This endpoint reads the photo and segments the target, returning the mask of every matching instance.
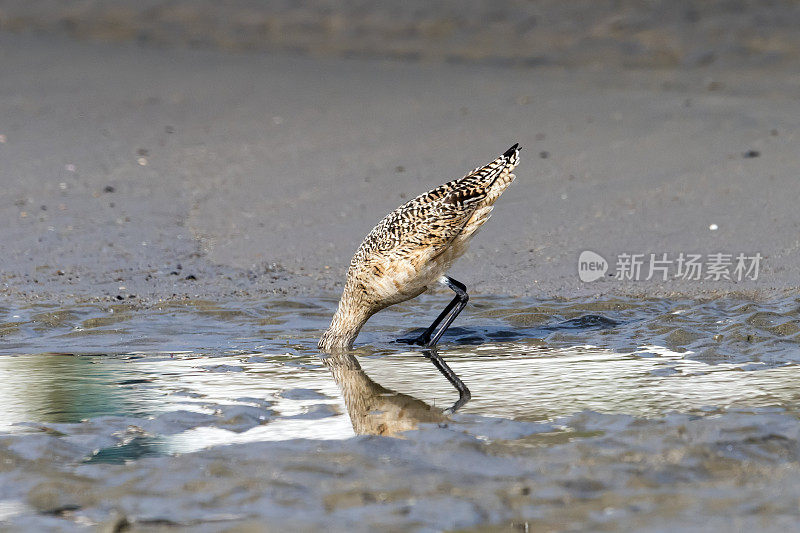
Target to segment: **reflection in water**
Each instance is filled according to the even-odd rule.
[[[416,429],[419,423],[440,423],[448,420],[443,411],[411,396],[387,389],[376,383],[364,372],[355,357],[349,353],[340,352],[323,356],[323,361],[330,370],[341,391],[354,431],[358,434],[370,434],[388,436],[393,436],[405,431]]]
[[[14,357],[0,356],[0,432],[40,432],[93,439],[97,462],[122,462],[149,455],[185,453],[211,446],[245,442],[302,439],[346,439],[358,434],[397,435],[425,424],[449,423],[448,414],[462,403],[453,404],[455,384],[444,379],[418,351],[359,357],[345,354],[320,360],[316,350],[305,353],[245,354],[234,356],[211,357],[188,353],[108,356],[32,355]],[[795,411],[800,402],[800,365],[758,362],[710,364],[692,359],[692,353],[677,353],[662,347],[646,346],[629,353],[588,346],[559,349],[530,343],[508,342],[451,348],[445,356],[469,384],[474,396],[462,409],[468,415],[527,421],[550,421],[585,410],[653,417],[672,412],[690,412],[704,417],[719,409],[773,407]],[[455,419],[469,432],[468,416]]]
[[[423,355],[431,360],[436,367],[447,379],[455,388],[459,394],[459,398],[453,406],[444,411],[448,413],[453,413],[461,407],[471,399],[471,393],[467,387],[440,356],[437,348],[423,350]]]

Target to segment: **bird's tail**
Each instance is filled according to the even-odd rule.
[[[500,156],[485,166],[479,167],[470,172],[458,181],[458,185],[452,193],[453,198],[448,200],[453,203],[491,205],[515,179],[513,171],[520,161],[520,148],[517,142]]]
[[[503,155],[499,157],[488,166],[495,165],[500,169],[498,173],[491,183],[490,188],[493,188],[497,185],[503,185],[503,190],[516,178],[512,173],[515,167],[519,164],[520,158],[520,150],[519,143],[516,143],[506,151]],[[503,182],[498,184],[498,181]]]

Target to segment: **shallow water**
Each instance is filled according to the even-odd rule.
[[[274,467],[324,472],[291,483],[318,485],[322,521],[339,507],[329,502],[350,491],[373,493],[362,466],[350,466],[354,478],[345,487],[325,485],[330,465],[315,454],[350,455],[354,465],[369,464],[377,450],[385,457],[428,461],[434,442],[438,453],[462,454],[464,462],[487,463],[485,471],[471,470],[476,491],[534,482],[514,473],[516,468],[533,468],[542,491],[602,479],[575,492],[590,504],[574,518],[581,527],[600,527],[604,498],[619,506],[631,498],[609,484],[609,475],[623,487],[641,484],[651,497],[651,521],[636,524],[658,529],[662,509],[655,494],[676,490],[676,484],[705,483],[696,498],[716,498],[722,484],[732,491],[726,498],[747,501],[759,481],[797,467],[800,393],[800,299],[793,295],[767,301],[728,298],[711,301],[636,299],[545,301],[477,297],[444,338],[438,352],[471,390],[473,399],[451,417],[444,412],[459,396],[423,354],[395,341],[430,321],[447,300],[434,294],[380,313],[364,329],[353,354],[320,358],[315,343],[336,305],[332,299],[217,302],[188,301],[143,308],[126,302],[115,305],[32,305],[0,307],[0,453],[13,467],[1,472],[0,519],[21,526],[100,524],[123,512],[126,520],[145,525],[156,519],[172,525],[210,525],[224,513],[232,522],[291,516],[303,506],[253,488],[270,505],[246,510],[226,492],[208,504],[218,514],[198,513],[195,499],[208,490],[195,488],[222,449],[243,464],[258,464],[262,453],[273,457],[310,446],[317,451],[268,461]],[[554,527],[547,504],[531,507],[502,501],[489,504],[440,485],[459,486],[466,474],[460,465],[440,469],[435,496],[457,504],[452,513],[396,520],[397,527],[434,528],[532,524]],[[93,486],[116,485],[122,470],[146,478],[166,466],[181,469],[170,488],[175,507],[149,507],[133,488],[75,503],[57,487],[64,475],[92,479]],[[631,470],[630,454],[641,454],[638,463],[647,463],[687,433],[702,435],[694,441],[679,440],[685,449],[648,470]],[[731,468],[750,472],[749,489],[730,488],[723,468],[706,460],[722,451]],[[376,502],[358,496],[333,523],[349,527]],[[381,490],[406,490],[405,505],[422,497],[406,485],[420,472],[414,466]],[[786,516],[798,514],[798,505],[783,502],[800,490],[794,483],[770,497]],[[705,512],[686,504],[667,513],[668,518],[691,524]],[[614,527],[631,526],[644,515],[627,507],[625,513],[608,517]],[[573,460],[568,470],[552,471],[550,452]],[[404,437],[374,441],[368,451],[357,434]],[[225,472],[232,484],[251,474]],[[304,509],[306,523],[314,525],[314,509]],[[497,469],[489,463],[501,457],[508,463]],[[319,448],[323,442],[334,442],[338,448]],[[722,505],[719,516],[737,510]],[[653,474],[672,461],[674,468]]]

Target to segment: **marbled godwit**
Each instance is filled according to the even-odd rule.
[[[477,168],[462,178],[447,183],[417,197],[396,209],[379,222],[362,242],[351,261],[344,290],[330,326],[323,334],[318,345],[323,351],[345,350],[350,349],[362,326],[375,313],[387,307],[416,297],[437,281],[448,286],[457,294],[426,331],[412,343],[432,348],[468,302],[468,296],[465,285],[443,274],[466,251],[469,240],[489,218],[495,201],[514,180],[513,170],[519,162],[519,147],[517,143],[502,155],[487,165]]]

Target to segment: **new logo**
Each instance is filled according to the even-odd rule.
[[[604,276],[608,269],[608,262],[600,255],[592,251],[586,250],[581,253],[578,260],[578,271],[579,277],[582,282],[592,282]]]

